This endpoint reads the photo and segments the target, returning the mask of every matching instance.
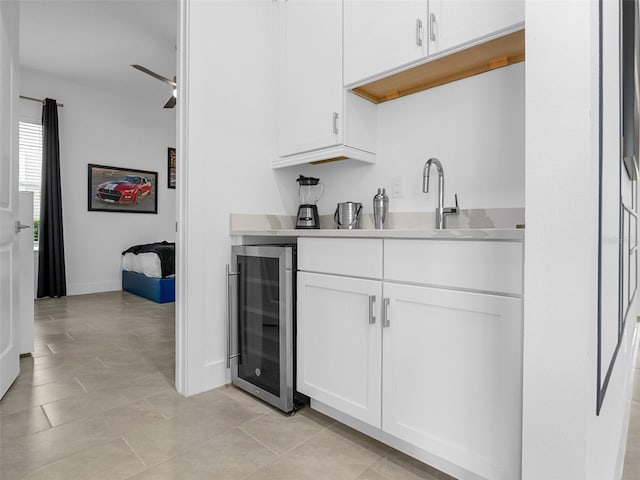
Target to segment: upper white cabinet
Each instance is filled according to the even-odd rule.
[[[524,0],[402,0],[398,1],[344,0],[344,82],[352,91],[373,102],[378,103],[524,60]]]
[[[395,1],[357,1],[349,0],[344,2],[344,41],[345,45],[344,72],[344,81],[346,85],[416,61],[426,56],[428,52],[427,47],[426,23],[428,8],[428,1],[403,0]]]
[[[273,163],[274,168],[310,162],[349,158],[353,158],[371,163],[375,161],[376,131],[376,111],[373,105],[343,88],[343,44],[342,1],[321,1],[288,0],[277,2],[278,117],[278,154]]]
[[[472,42],[480,41],[485,38],[511,30],[524,22],[524,1],[520,0],[429,0],[428,36],[429,42],[429,56]]]

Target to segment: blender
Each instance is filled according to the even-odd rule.
[[[299,191],[300,205],[298,211],[295,229],[319,229],[319,216],[317,207],[317,203],[322,196],[324,189],[318,178],[310,177],[301,176],[296,180],[299,184]]]

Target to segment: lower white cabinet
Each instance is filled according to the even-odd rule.
[[[383,329],[383,369],[382,428],[385,432],[479,475],[484,478],[510,480],[520,478],[522,371],[521,349],[522,341],[521,300],[517,298],[388,283],[384,283],[384,297],[390,301],[387,310],[387,327]]]
[[[330,239],[301,240],[298,244],[301,268],[312,267],[321,273],[298,272],[297,327],[297,389],[320,404],[368,425],[352,425],[424,461],[436,463],[438,467],[461,479],[516,480],[521,476],[522,357],[522,300],[518,295],[488,294],[493,272],[488,272],[486,285],[481,282],[475,292],[453,287],[414,284],[415,279],[408,274],[406,279],[394,275],[388,261],[402,254],[391,247],[400,245],[397,240],[385,240],[383,256],[373,248],[367,257],[372,268],[364,270],[354,262],[311,261],[338,255],[350,240],[364,252],[369,241],[374,248],[380,240],[340,239],[333,245]],[[496,268],[503,268],[502,262],[516,270],[513,275],[519,276],[522,268],[507,254],[503,260],[496,259]],[[446,268],[464,270],[464,266],[453,261]],[[441,244],[424,242],[424,248],[443,248]],[[370,278],[355,278],[363,271],[369,272]],[[406,254],[415,257],[413,249],[405,248]],[[459,248],[473,247],[462,242]]]
[[[381,404],[381,332],[379,320],[380,301],[382,288],[380,282],[327,275],[299,272],[297,279],[297,390],[357,419],[379,428],[381,424],[380,414]]]

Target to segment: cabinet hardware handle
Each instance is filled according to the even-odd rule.
[[[390,326],[390,325],[389,310],[388,312],[390,302],[390,298],[384,298],[383,301],[383,328],[386,328]]]
[[[436,36],[436,16],[434,13],[430,13],[430,37],[431,41],[435,42],[437,37]]]
[[[421,19],[416,19],[416,43],[418,46],[422,46],[422,39],[423,31],[422,33],[423,24]]]
[[[333,112],[333,132],[334,134],[338,134],[338,114],[337,112]]]
[[[375,295],[370,295],[369,298],[369,324],[371,325],[375,324],[376,320],[376,318],[374,312],[374,305],[376,297]]]
[[[231,359],[236,357],[238,355],[232,355],[231,351],[232,333],[232,322],[231,287],[230,280],[232,276],[236,276],[239,274],[230,272],[230,266],[228,263],[226,266],[226,280],[227,300],[226,304],[227,326],[227,344],[226,367],[229,368],[231,367]]]

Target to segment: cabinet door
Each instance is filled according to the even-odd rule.
[[[522,319],[520,299],[439,289],[384,283],[384,297],[390,299],[388,310],[389,327],[383,329],[383,430],[416,446],[486,478],[510,480],[520,477],[522,380]]]
[[[429,0],[428,34],[429,38],[429,56],[504,31],[511,29],[519,24],[524,24],[524,0]]]
[[[426,22],[428,2],[412,0],[380,1],[345,0],[344,5],[344,84],[348,85],[416,61],[427,54]]]
[[[308,396],[378,428],[380,427],[381,378],[381,328],[378,315],[381,298],[381,282],[301,272],[298,274],[297,307],[297,389]],[[374,323],[370,315],[370,298],[374,299],[373,310]]]
[[[342,81],[342,3],[334,0],[324,1],[289,0],[278,4],[278,21],[279,155],[284,156],[332,146],[342,142],[342,130],[341,126],[343,106]]]

